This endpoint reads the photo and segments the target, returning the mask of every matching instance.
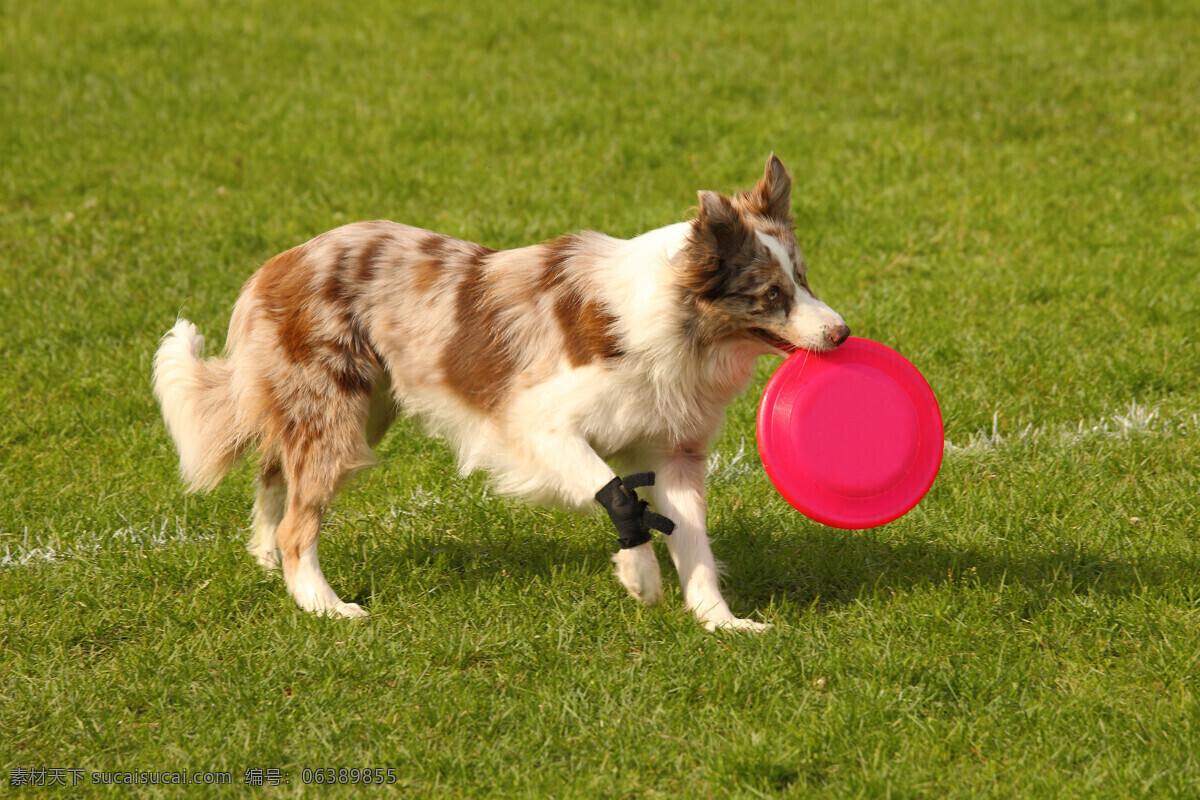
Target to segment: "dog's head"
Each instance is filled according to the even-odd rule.
[[[699,207],[682,252],[684,297],[695,306],[692,335],[701,346],[729,340],[746,340],[762,345],[762,352],[787,354],[799,348],[817,351],[832,350],[846,339],[850,331],[840,316],[811,292],[807,280],[807,265],[798,248],[790,205],[792,180],[782,163],[773,153],[768,160],[764,175],[750,191],[741,191],[733,199],[715,192],[701,190]]]

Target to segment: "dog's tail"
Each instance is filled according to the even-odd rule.
[[[163,338],[154,359],[154,392],[161,405],[163,416],[180,455],[180,471],[189,492],[212,489],[238,460],[246,447],[245,437],[238,431],[236,399],[233,389],[233,374],[230,361],[218,358],[202,359],[204,340],[193,323],[181,318]]]

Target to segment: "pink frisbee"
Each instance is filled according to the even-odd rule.
[[[891,522],[911,510],[927,493],[940,469],[944,444],[943,422],[935,396],[921,373],[899,353],[877,342],[852,336],[835,350],[825,353],[799,351],[788,357],[770,379],[759,405],[757,424],[758,447],[767,475],[780,494],[795,508],[816,522],[844,529],[872,528]]]

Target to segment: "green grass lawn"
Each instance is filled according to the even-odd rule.
[[[50,792],[7,787],[14,769],[230,770],[238,795],[247,768],[286,770],[290,784],[251,789],[265,796],[349,796],[302,780],[305,767],[393,768],[397,793],[412,797],[812,797],[1200,797],[1200,3],[837,1],[823,4],[654,2],[398,3],[393,2],[0,2],[0,752],[5,788],[16,797]],[[709,635],[685,613],[669,567],[665,605],[647,610],[627,597],[610,573],[614,536],[606,520],[531,509],[490,495],[482,478],[458,479],[448,450],[402,420],[379,448],[385,462],[340,496],[323,540],[323,566],[336,591],[373,612],[362,624],[307,616],[245,553],[253,468],[241,466],[211,495],[185,498],[148,380],[155,343],[182,311],[218,346],[242,281],[270,256],[348,220],[390,218],[506,248],[589,227],[623,237],[683,219],[698,190],[749,186],[772,149],[793,169],[798,230],[814,286],[858,334],[890,344],[917,363],[938,393],[951,446],[934,489],[913,513],[879,530],[840,532],[803,519],[772,490],[753,451],[755,401],[777,360],[763,359],[754,387],[731,408],[710,477],[710,524],[734,613],[775,623],[765,635]],[[173,796],[197,790],[85,787],[64,796]]]

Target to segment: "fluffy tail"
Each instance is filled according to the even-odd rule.
[[[232,370],[229,361],[217,358],[202,360],[204,342],[195,325],[184,319],[180,319],[163,338],[154,360],[154,392],[161,405],[164,418],[180,456],[180,470],[189,492],[213,489],[242,454],[245,444],[237,429],[236,399],[232,388]]]

